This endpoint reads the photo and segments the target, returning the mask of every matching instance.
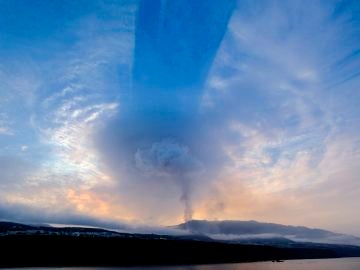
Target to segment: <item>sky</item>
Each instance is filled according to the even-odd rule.
[[[102,0],[52,1],[0,0],[0,219],[36,223],[52,223],[105,226],[111,224],[173,225],[191,219],[225,220],[253,220],[321,228],[360,236],[360,140],[360,1],[310,0],[301,1],[199,0]]]

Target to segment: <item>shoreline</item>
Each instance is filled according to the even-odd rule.
[[[260,262],[276,260],[317,259],[330,259],[350,257],[360,257],[360,247],[352,253],[346,254],[347,250],[330,248],[289,248],[259,245],[249,245],[189,240],[139,238],[135,236],[131,238],[114,237],[82,236],[77,237],[71,236],[27,235],[11,235],[0,237],[0,267],[47,267],[114,266],[149,266],[217,264],[249,262]]]

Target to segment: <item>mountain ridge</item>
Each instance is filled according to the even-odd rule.
[[[332,232],[331,231],[317,228],[311,228],[304,226],[283,225],[281,224],[264,222],[260,222],[252,220],[247,221],[233,220],[222,220],[218,221],[200,220],[193,220],[173,226],[171,228],[178,229],[187,230],[193,233],[200,233],[220,239],[226,240],[235,239],[263,238],[280,237],[286,238],[290,240],[304,242],[315,242],[335,244],[347,244],[360,246],[360,237],[351,235]]]

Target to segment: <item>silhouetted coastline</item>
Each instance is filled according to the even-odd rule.
[[[176,240],[146,237],[130,237],[124,238],[118,237],[81,236],[45,235],[9,235],[0,237],[0,252],[1,256],[0,267],[59,266],[118,266],[141,265],[163,265],[186,264],[207,264],[264,261],[298,259],[325,258],[334,258],[350,256],[360,256],[360,248],[351,252],[343,249],[329,248],[282,248],[269,246],[236,244],[190,240]]]

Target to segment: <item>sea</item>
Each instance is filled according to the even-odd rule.
[[[113,270],[117,269],[122,270],[138,270],[142,269],[147,270],[163,270],[167,269],[172,270],[233,270],[360,270],[360,256],[355,258],[324,259],[296,260],[291,260],[280,262],[265,262],[243,263],[226,264],[204,265],[194,265],[172,266],[157,266],[135,267],[79,267],[53,268],[20,268],[23,270],[29,270],[31,269],[36,270],[43,269],[60,270],[58,269],[67,270]],[[13,270],[16,268],[10,268]]]

